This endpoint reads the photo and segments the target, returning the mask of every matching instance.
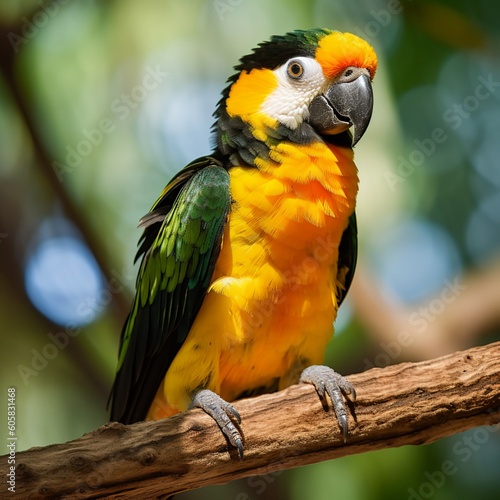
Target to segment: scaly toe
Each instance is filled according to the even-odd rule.
[[[309,383],[313,385],[322,399],[327,393],[332,403],[332,407],[342,431],[344,442],[346,442],[349,430],[348,427],[347,413],[343,397],[350,395],[353,402],[356,398],[356,393],[352,384],[346,379],[329,367],[318,365],[314,365],[307,368],[303,371],[299,380],[300,383]]]
[[[229,403],[212,391],[204,389],[197,392],[194,396],[189,408],[198,407],[202,409],[213,418],[229,441],[238,451],[239,458],[242,459],[244,452],[243,437],[241,432],[234,423],[233,420],[239,425],[241,422],[241,418],[237,410]]]

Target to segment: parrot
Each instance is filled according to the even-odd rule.
[[[245,447],[240,415],[231,403],[239,399],[278,391],[297,383],[312,384],[324,402],[327,394],[345,443],[349,431],[345,401],[356,400],[355,388],[348,380],[323,363],[326,346],[333,337],[335,317],[353,279],[357,256],[357,230],[355,208],[358,189],[358,171],[354,161],[353,149],[367,129],[373,110],[372,82],[378,65],[375,50],[363,39],[350,33],[317,27],[273,36],[238,61],[217,105],[212,129],[213,149],[210,155],[195,159],[173,177],[138,227],[143,229],[136,258],[141,259],[132,306],[121,333],[116,376],[110,395],[111,407],[110,420],[128,424],[144,420],[159,420],[198,406],[212,417],[242,459]]]

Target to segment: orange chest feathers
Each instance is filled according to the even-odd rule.
[[[221,382],[228,385],[227,398],[232,396],[230,386],[240,389],[239,379],[253,380],[254,384],[264,383],[272,377],[281,378],[299,358],[316,363],[322,362],[324,350],[332,335],[337,306],[335,297],[338,248],[343,232],[354,209],[358,183],[357,171],[352,159],[352,151],[338,148],[334,151],[322,144],[297,147],[284,144],[272,153],[272,162],[259,164],[259,168],[234,167],[230,170],[232,206],[210,292],[224,296],[230,311],[228,319],[220,322],[224,330],[221,348]],[[242,372],[242,365],[255,372],[255,376]]]

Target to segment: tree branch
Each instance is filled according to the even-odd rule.
[[[350,376],[358,391],[358,400],[351,408],[349,418],[350,434],[347,444],[343,443],[340,431],[331,410],[325,411],[313,388],[307,385],[293,386],[282,392],[239,401],[235,405],[242,416],[246,447],[245,458],[239,461],[235,450],[229,448],[222,434],[210,418],[200,410],[193,410],[158,422],[143,422],[128,426],[111,423],[68,443],[32,449],[16,454],[16,493],[10,498],[57,498],[64,495],[80,498],[127,498],[157,498],[212,484],[222,484],[241,477],[251,476],[369,451],[405,445],[421,445],[477,426],[498,424],[492,430],[500,429],[500,346],[498,342],[419,363],[405,363]],[[4,479],[0,492],[7,491]],[[7,456],[3,456],[0,463],[7,464]]]

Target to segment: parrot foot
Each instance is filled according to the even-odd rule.
[[[351,400],[355,401],[356,397],[356,393],[353,385],[345,378],[329,367],[318,365],[313,365],[303,370],[298,383],[308,383],[313,385],[321,398],[325,399],[325,393],[327,393],[331,400],[333,409],[343,434],[345,444],[348,434],[348,427],[347,414],[342,395],[351,395]]]
[[[202,409],[215,420],[222,432],[233,446],[237,449],[240,460],[243,458],[244,448],[241,432],[232,420],[241,425],[241,418],[238,412],[233,406],[211,390],[204,389],[199,391],[195,394],[189,407],[190,408],[198,407]]]

